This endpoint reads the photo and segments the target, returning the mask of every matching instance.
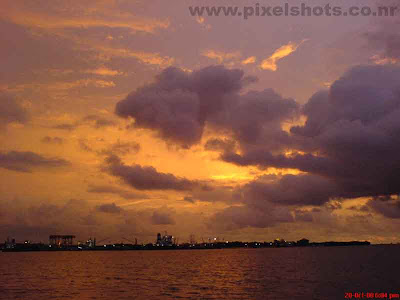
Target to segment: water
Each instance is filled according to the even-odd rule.
[[[297,248],[243,249],[168,251],[65,252],[0,253],[0,299],[83,299],[250,299],[345,299],[345,292],[368,292],[400,292],[400,246],[388,246]]]

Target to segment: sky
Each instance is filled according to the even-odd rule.
[[[228,6],[284,5],[283,1],[214,1],[68,0],[38,1],[2,0],[0,17],[0,241],[12,236],[18,240],[47,241],[50,234],[73,234],[82,242],[90,237],[115,242],[138,239],[140,243],[154,242],[157,233],[166,231],[186,243],[192,233],[198,242],[216,236],[219,240],[270,241],[275,239],[325,241],[369,240],[374,243],[400,243],[400,159],[400,50],[399,17],[372,17],[286,16],[241,18],[221,16],[191,17],[188,6]],[[360,5],[376,8],[378,1],[330,1],[343,8]],[[314,1],[305,1],[309,5],[323,5]],[[302,4],[296,0],[291,5]]]

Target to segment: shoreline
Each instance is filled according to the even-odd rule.
[[[251,249],[268,248],[301,248],[324,247],[334,247],[357,246],[369,246],[372,244],[367,241],[352,241],[348,242],[330,242],[310,243],[306,245],[298,245],[294,244],[282,245],[278,245],[270,243],[260,243],[256,242],[252,243],[243,243],[239,242],[227,243],[203,244],[188,245],[188,244],[181,245],[161,246],[150,244],[144,245],[122,244],[113,244],[91,247],[84,247],[76,245],[65,247],[56,247],[44,244],[17,244],[12,248],[6,248],[0,249],[3,252],[38,252],[77,251],[153,251],[176,250],[199,250],[222,249],[232,249],[247,248]],[[395,244],[386,244],[389,245],[397,245]]]

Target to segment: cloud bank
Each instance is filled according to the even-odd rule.
[[[181,178],[169,173],[162,173],[157,171],[154,167],[148,166],[143,166],[136,164],[130,166],[123,163],[120,158],[114,155],[115,156],[109,156],[106,160],[105,171],[112,175],[120,178],[127,184],[139,190],[176,190],[180,191],[189,190],[198,185],[196,182],[189,180],[185,178]]]
[[[256,80],[245,76],[242,70],[230,70],[220,66],[214,66],[187,73],[176,68],[167,69],[157,76],[156,81],[133,92],[116,106],[116,113],[122,117],[133,117],[136,127],[150,129],[167,142],[188,147],[200,143],[205,126],[216,133],[222,133],[229,138],[212,138],[205,143],[205,150],[219,152],[221,160],[244,167],[256,166],[263,170],[270,168],[297,170],[297,175],[262,176],[234,190],[243,205],[233,206],[220,213],[217,219],[236,220],[232,226],[269,226],[276,220],[270,216],[270,211],[279,210],[280,220],[291,222],[292,218],[284,214],[293,207],[326,205],[329,201],[363,197],[376,197],[370,206],[376,211],[388,215],[387,211],[397,209],[397,204],[383,204],[379,197],[400,194],[400,162],[398,155],[400,148],[400,68],[392,65],[354,67],[333,83],[328,90],[315,93],[306,104],[301,105],[294,100],[285,98],[271,89],[243,92],[247,84]],[[132,174],[152,172],[155,179],[160,175],[153,170],[132,166]],[[182,181],[170,177],[169,184],[180,186]],[[304,124],[287,126],[291,122],[301,123],[300,116],[305,119]],[[312,220],[308,215],[299,213],[299,219]],[[269,221],[262,221],[266,217]]]
[[[4,168],[9,170],[21,172],[31,172],[35,169],[44,168],[55,168],[69,166],[71,163],[61,158],[49,158],[33,152],[28,151],[24,152],[18,151],[11,151],[9,152],[0,152],[0,168]]]

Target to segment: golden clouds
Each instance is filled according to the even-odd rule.
[[[207,30],[210,30],[212,28],[210,24],[208,24],[205,22],[205,18],[200,16],[199,16],[195,18],[196,22],[203,28]]]
[[[371,57],[371,61],[372,60],[374,64],[381,65],[391,64],[395,64],[399,62],[399,60],[395,58],[387,57],[383,57],[379,55],[375,55]]]
[[[99,68],[91,70],[86,70],[85,73],[98,75],[103,76],[114,76],[121,75],[124,73],[114,70],[103,67],[99,67]]]
[[[263,60],[260,65],[260,68],[264,70],[276,71],[277,69],[277,62],[281,59],[291,54],[297,50],[299,46],[304,42],[302,41],[301,43],[297,44],[293,42],[289,42],[288,44],[282,46],[276,50],[274,52],[269,58]]]
[[[211,59],[217,60],[220,63],[231,60],[239,58],[241,56],[240,52],[237,51],[235,52],[226,53],[222,51],[214,50],[207,50],[202,52],[202,55]]]
[[[157,65],[163,68],[171,66],[175,59],[167,56],[162,56],[156,52],[152,53],[150,52],[136,51],[132,51],[128,49],[103,48],[101,49],[105,55],[120,57],[132,57],[138,59],[140,62],[151,65]]]
[[[203,24],[205,21],[204,17],[202,17],[198,16],[196,19],[196,20],[199,24]]]
[[[92,79],[84,79],[72,81],[61,81],[50,83],[37,83],[23,84],[17,87],[20,89],[36,89],[41,90],[45,89],[51,91],[59,91],[73,89],[73,88],[90,87],[90,86],[100,88],[114,87],[115,85],[114,81],[109,81]]]
[[[12,22],[26,27],[35,28],[48,31],[55,31],[74,28],[78,29],[98,27],[119,28],[124,28],[136,32],[154,33],[158,29],[167,29],[170,25],[169,20],[159,20],[151,18],[142,17],[138,17],[130,13],[120,11],[117,7],[110,5],[104,6],[97,4],[92,7],[97,9],[90,9],[91,6],[81,8],[82,10],[69,11],[67,3],[62,9],[53,7],[48,4],[43,6],[43,10],[40,10],[40,3],[38,8],[33,9],[29,6],[25,5],[21,2],[9,1],[6,0],[7,5],[3,5],[8,9],[0,9],[0,16]],[[50,8],[50,13],[43,12]]]
[[[157,52],[145,50],[134,50],[125,43],[134,33],[151,34],[156,34],[158,30],[167,30],[170,26],[170,21],[166,18],[160,19],[152,17],[140,16],[120,7],[119,1],[89,1],[83,5],[73,2],[52,2],[38,1],[34,6],[20,1],[5,0],[6,4],[0,6],[0,19],[25,27],[29,33],[36,39],[54,39],[53,35],[59,37],[67,42],[65,47],[76,53],[75,57],[92,64],[95,62],[96,66],[91,69],[82,70],[78,72],[102,76],[112,76],[123,75],[121,71],[103,66],[104,62],[114,57],[125,58],[134,58],[147,65],[157,66],[164,68],[171,65],[175,60],[171,57],[163,56]],[[100,82],[100,86],[111,86]]]
[[[255,63],[257,59],[256,58],[257,57],[253,56],[247,58],[241,62],[243,65],[251,64]]]
[[[136,20],[132,22],[119,22],[111,20],[91,19],[59,19],[50,17],[50,18],[38,15],[28,14],[25,15],[19,14],[11,16],[11,20],[17,24],[29,27],[36,27],[49,30],[53,29],[70,28],[83,28],[98,27],[121,28],[126,28],[135,32],[140,31],[140,32],[153,33],[157,29],[165,29],[169,27],[169,21],[147,20]]]
[[[257,62],[257,57],[253,55],[241,60],[241,52],[239,51],[226,52],[210,49],[202,52],[201,55],[214,60],[218,61],[219,64],[224,63],[229,66],[231,65],[240,64],[244,66],[253,64]],[[278,67],[277,66],[277,62],[285,57],[289,56],[291,54],[296,51],[301,44],[307,40],[304,40],[299,43],[291,42],[282,46],[275,50],[271,56],[261,61],[259,68],[265,70],[276,71]]]

